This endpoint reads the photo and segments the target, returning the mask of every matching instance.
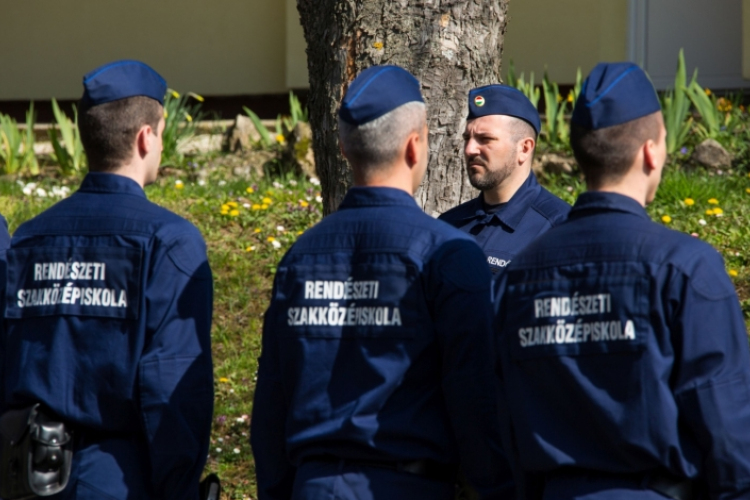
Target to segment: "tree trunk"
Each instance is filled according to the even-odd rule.
[[[420,80],[427,105],[430,136],[430,159],[428,172],[415,198],[428,214],[437,215],[477,195],[466,179],[462,150],[462,135],[466,120],[468,90],[478,86],[500,82],[501,56],[506,25],[508,0],[297,0],[306,40],[310,83],[309,106],[317,171],[321,180],[325,214],[336,210],[351,182],[351,169],[340,153],[337,134],[337,108],[350,82],[363,70],[375,64],[396,64],[408,69]]]

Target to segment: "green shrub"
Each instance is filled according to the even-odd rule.
[[[205,117],[201,109],[204,98],[194,93],[181,94],[174,90],[168,89],[164,103],[165,127],[163,133],[163,142],[162,163],[166,165],[179,165],[184,159],[184,155],[180,151],[180,147],[196,135],[196,123]]]
[[[80,137],[80,133],[78,127],[78,121],[77,108],[73,107],[74,118],[73,122],[60,108],[57,102],[53,97],[52,102],[53,113],[55,117],[57,127],[51,127],[49,133],[54,153],[53,157],[59,166],[62,173],[68,175],[83,172],[86,167],[86,157]]]
[[[26,114],[25,132],[21,132],[16,121],[7,115],[0,114],[0,161],[2,174],[9,174],[28,173],[34,175],[39,174],[39,166],[34,151],[34,130],[35,116],[33,102]]]

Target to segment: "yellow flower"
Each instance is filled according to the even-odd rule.
[[[250,194],[254,193],[254,189],[252,187],[248,187],[247,189],[246,187],[246,192]]]
[[[662,216],[661,220],[666,224],[670,223],[672,220],[672,219],[669,215],[666,215]]]
[[[706,210],[705,214],[708,215],[714,215],[714,211],[713,209],[709,209],[707,210]]]
[[[235,217],[239,215],[240,214],[239,210],[235,209],[233,211],[232,209],[229,213],[230,216]]]
[[[308,207],[309,205],[309,203],[308,202],[304,200],[300,200],[300,206],[304,208]],[[749,190],[750,192],[750,189]]]
[[[750,188],[746,188],[746,193],[750,194]]]
[[[192,116],[186,112],[185,113],[185,117],[188,122],[192,122],[193,120]]]
[[[567,101],[569,103],[573,103],[574,101],[574,94],[572,91],[568,94]]]
[[[265,196],[262,200],[262,203],[268,205],[272,203],[272,200],[270,198],[266,197]]]
[[[165,121],[167,119],[169,115],[167,111],[168,110],[164,110],[164,117]]]
[[[257,210],[261,209],[261,205],[257,204],[253,204],[251,208],[253,210]]]
[[[563,98],[562,95],[558,94],[557,97],[557,101],[558,103],[562,102]]]
[[[255,250],[255,247],[253,246],[247,246],[245,250],[246,252],[250,252]]]
[[[731,277],[737,277],[739,273],[736,270],[732,269],[733,270],[729,270],[728,273]]]
[[[183,181],[179,180],[178,180],[176,181],[175,182],[175,188],[178,189],[182,189],[184,188],[184,184]]]
[[[724,212],[721,208],[717,207],[713,209],[713,215],[718,216],[718,215],[722,215]]]
[[[727,99],[723,97],[722,97],[718,99],[716,104],[717,106],[718,111],[726,113],[731,111],[733,107],[732,102]]]
[[[230,201],[225,204],[229,207],[235,208],[238,208],[238,203],[233,201]]]
[[[276,240],[275,239],[273,236],[269,236],[267,239],[268,242],[272,242]]]
[[[704,91],[707,96],[711,96],[712,95],[712,91],[708,88],[707,87]]]
[[[180,98],[180,94],[176,91],[175,90],[171,90],[171,94],[173,98],[178,99]]]
[[[225,377],[220,377],[219,380],[220,383],[228,383],[229,381],[229,379]]]
[[[263,210],[264,210],[268,209],[268,205],[264,203],[260,208]]]
[[[277,134],[276,137],[275,136],[277,142],[283,144],[285,141],[285,139],[283,135],[281,134]]]
[[[201,95],[191,92],[190,91],[189,95],[199,102],[204,102],[204,97],[201,96]]]
[[[378,50],[379,50],[383,49],[384,45],[382,42],[378,41],[378,42],[373,43],[373,47]]]
[[[299,231],[298,230],[297,235],[301,235],[305,232],[303,231]]]
[[[689,206],[693,206],[695,202],[692,198],[686,198],[684,201],[685,205]]]
[[[254,230],[254,234],[255,232],[256,234],[261,232],[261,229],[259,228],[255,228]]]
[[[716,198],[712,198],[708,200],[709,205],[710,204],[717,205],[719,202]]]

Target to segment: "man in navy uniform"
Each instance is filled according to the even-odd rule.
[[[373,500],[454,499],[458,463],[483,498],[509,498],[513,495],[509,469],[502,453],[491,347],[490,274],[472,238],[424,213],[412,198],[425,173],[428,157],[426,114],[418,80],[397,66],[374,66],[362,72],[349,86],[338,113],[341,148],[353,167],[354,187],[349,190],[338,211],[301,236],[279,264],[270,306],[265,317],[262,351],[252,417],[252,440],[260,499],[346,499]]]
[[[529,484],[541,487],[526,498],[563,499],[750,499],[750,358],[743,314],[720,255],[709,244],[651,221],[644,207],[654,199],[666,158],[665,129],[658,97],[646,74],[632,63],[602,64],[593,68],[573,111],[571,144],[589,188],[576,201],[568,220],[527,246],[497,284],[499,361],[513,442],[512,455]]]
[[[80,130],[90,169],[76,193],[19,227],[8,252],[7,333],[2,343],[2,410],[42,403],[74,433],[75,442],[72,474],[67,488],[54,499],[197,499],[199,479],[207,458],[213,403],[213,382],[210,340],[212,305],[212,278],[201,233],[190,222],[148,201],[142,187],[156,180],[161,157],[164,122],[163,98],[167,88],[164,79],[148,66],[138,61],[118,61],[98,68],[83,77],[84,92],[80,105]]]
[[[513,259],[518,252],[536,238],[565,219],[570,209],[569,205],[539,185],[531,170],[540,124],[539,112],[522,93],[513,87],[496,84],[470,90],[468,121],[463,135],[465,143],[464,154],[470,184],[482,192],[477,198],[456,207],[441,215],[440,219],[474,236],[486,255],[486,259],[493,273],[501,272]]]

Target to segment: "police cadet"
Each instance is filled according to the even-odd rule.
[[[142,187],[156,180],[161,156],[166,82],[148,65],[135,61],[119,61],[102,66],[83,77],[84,92],[80,105],[80,132],[90,169],[77,192],[21,226],[15,233],[8,255],[7,335],[3,342],[2,409],[6,411],[40,403],[73,433],[73,466],[67,488],[54,499],[196,499],[199,479],[207,458],[212,412],[213,388],[210,334],[212,306],[212,279],[202,235],[190,222],[148,201]]]
[[[465,142],[464,151],[468,177],[471,185],[481,191],[479,196],[444,213],[439,218],[474,236],[484,251],[491,270],[496,274],[504,269],[518,252],[537,237],[565,219],[570,209],[569,205],[539,185],[531,170],[540,124],[539,112],[519,90],[508,86],[496,84],[470,90],[468,120],[463,136]]]
[[[466,235],[422,212],[412,197],[424,175],[429,158],[425,107],[417,79],[397,66],[374,66],[362,72],[349,86],[338,113],[341,148],[352,166],[355,187],[349,190],[338,211],[301,236],[278,265],[271,305],[265,315],[262,350],[252,417],[252,440],[260,499],[454,499],[456,471],[459,462],[483,498],[511,498],[512,484],[501,446],[491,347],[490,275],[477,245]]]
[[[514,446],[512,453],[530,484],[543,487],[536,498],[529,489],[528,498],[561,499],[750,499],[750,359],[743,315],[721,256],[706,243],[653,222],[643,208],[654,199],[666,158],[665,130],[659,100],[646,74],[633,63],[598,64],[585,82],[573,112],[571,144],[590,191],[580,195],[566,222],[548,232],[525,249],[497,284],[500,365]]]

